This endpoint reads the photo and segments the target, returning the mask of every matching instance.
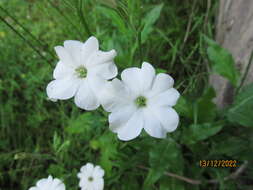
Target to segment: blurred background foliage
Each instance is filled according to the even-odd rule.
[[[234,68],[232,56],[213,41],[217,1],[186,0],[182,1],[167,0],[6,0],[0,0],[0,166],[0,190],[27,189],[39,179],[51,175],[63,179],[68,189],[78,189],[77,173],[80,167],[88,162],[100,165],[105,169],[105,189],[114,190],[118,189],[197,190],[216,189],[243,190],[252,189],[253,183],[252,179],[253,173],[252,161],[253,155],[252,131],[253,85],[240,89],[233,105],[223,110],[218,110],[212,100],[215,96],[214,90],[208,86],[208,65],[214,71],[230,80],[234,85],[239,87],[240,77]],[[45,91],[46,86],[52,78],[52,73],[57,61],[53,48],[69,39],[84,41],[91,35],[95,35],[101,43],[101,50],[117,49],[118,55],[115,61],[120,71],[131,66],[139,66],[144,60],[153,64],[157,71],[167,73],[175,78],[175,86],[182,95],[176,108],[181,117],[180,127],[173,133],[169,134],[167,139],[162,140],[151,138],[144,133],[138,138],[129,142],[121,142],[108,130],[107,113],[101,109],[91,112],[86,112],[77,108],[72,101],[59,101],[55,103],[48,100]],[[236,168],[200,168],[199,160],[238,160],[240,166],[247,163],[244,170],[234,177]],[[189,178],[193,181],[183,180],[172,176],[168,172]]]

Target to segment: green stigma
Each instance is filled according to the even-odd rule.
[[[75,71],[77,74],[79,78],[86,78],[87,74],[87,69],[83,66],[79,66],[79,67],[75,69]]]
[[[141,108],[146,106],[147,104],[147,100],[144,96],[140,96],[135,99],[135,103],[137,106],[137,107]]]

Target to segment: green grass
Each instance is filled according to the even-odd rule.
[[[223,118],[222,114],[206,119],[197,119],[195,114],[196,109],[209,113],[209,108],[213,114],[216,110],[210,104],[210,96],[201,96],[206,89],[208,76],[207,68],[206,45],[203,38],[203,34],[212,38],[214,30],[214,21],[217,2],[213,3],[209,9],[206,1],[142,0],[123,0],[119,1],[109,0],[83,0],[53,0],[1,0],[0,5],[7,11],[0,10],[0,16],[7,23],[0,22],[0,190],[23,189],[28,189],[39,179],[50,175],[63,179],[68,189],[78,189],[78,180],[76,175],[81,166],[89,162],[100,165],[106,170],[105,181],[105,189],[115,190],[120,189],[155,189],[165,190],[170,189],[180,190],[199,189],[246,189],[246,182],[253,173],[252,168],[237,182],[232,180],[224,182],[222,178],[229,175],[235,169],[223,168],[214,168],[208,169],[198,167],[198,161],[204,159],[237,159],[241,161],[249,159],[246,151],[236,144],[228,154],[221,151],[229,149],[226,144],[218,151],[220,141],[227,138],[235,138],[234,142],[242,143],[246,147],[253,147],[247,139],[251,138],[252,130],[248,128],[238,128],[224,120],[226,124],[223,130],[216,135],[211,132],[197,138],[192,131],[194,142],[191,144],[185,135],[196,126],[188,127],[194,123],[209,122],[218,123],[217,118]],[[136,140],[129,142],[120,142],[113,133],[108,130],[107,115],[101,108],[92,112],[85,112],[75,106],[72,100],[52,102],[47,99],[45,88],[52,78],[52,73],[57,61],[53,46],[62,45],[64,40],[70,39],[84,41],[88,38],[90,34],[95,35],[100,41],[102,50],[116,49],[118,53],[116,63],[120,71],[131,66],[139,66],[143,60],[152,63],[158,72],[166,72],[175,78],[175,86],[187,100],[183,106],[181,124],[176,132],[168,135],[168,139],[162,141],[148,137],[144,134]],[[211,184],[192,185],[171,177],[165,176],[155,170],[156,167],[181,175],[205,181],[209,179],[218,179],[221,184],[209,185]],[[137,166],[144,166],[154,168],[148,172]],[[161,160],[157,159],[157,155],[163,155]],[[196,106],[191,105],[192,101],[197,102]],[[243,151],[245,157],[239,157]],[[206,138],[214,135],[210,140]],[[209,125],[205,125],[208,131]]]

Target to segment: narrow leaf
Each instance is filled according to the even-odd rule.
[[[163,7],[163,4],[161,4],[154,6],[154,8],[144,17],[143,22],[144,25],[141,35],[142,44],[143,43],[147,40],[148,36],[153,30],[153,26],[160,16],[161,11]]]

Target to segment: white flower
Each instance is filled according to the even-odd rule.
[[[94,165],[90,163],[87,163],[87,164],[81,167],[80,173],[77,174],[78,178],[80,178],[79,186],[81,187],[81,190],[103,190],[104,184],[104,180],[103,178],[104,174],[104,170],[99,166],[95,166],[94,168]]]
[[[46,90],[48,95],[49,99],[56,100],[58,99],[63,100],[71,98],[75,96],[74,100],[76,105],[81,108],[87,110],[93,110],[100,106],[99,96],[99,92],[105,85],[107,80],[114,78],[117,74],[117,68],[113,61],[113,60],[116,55],[116,51],[114,50],[107,52],[100,51],[98,41],[95,37],[91,37],[84,43],[78,41],[70,40],[64,42],[64,47],[60,46],[55,47],[55,50],[60,60],[57,64],[55,69],[53,73],[54,80],[49,83]]]
[[[155,76],[155,69],[148,63],[144,62],[141,69],[139,68],[129,68],[124,70],[121,75],[122,81],[115,79],[111,82],[107,84],[107,86],[103,92],[103,99],[102,104],[105,110],[113,113],[110,113],[109,118],[110,129],[117,134],[119,139],[127,141],[136,138],[141,132],[143,128],[150,136],[158,138],[165,138],[167,132],[172,132],[177,128],[179,121],[179,117],[175,110],[172,108],[176,103],[180,95],[177,90],[173,88],[174,80],[169,75],[161,73]]]
[[[65,186],[62,181],[56,178],[53,179],[52,176],[47,177],[49,178],[44,178],[40,180],[37,182],[35,187],[32,187],[28,189],[30,190],[65,190]]]

